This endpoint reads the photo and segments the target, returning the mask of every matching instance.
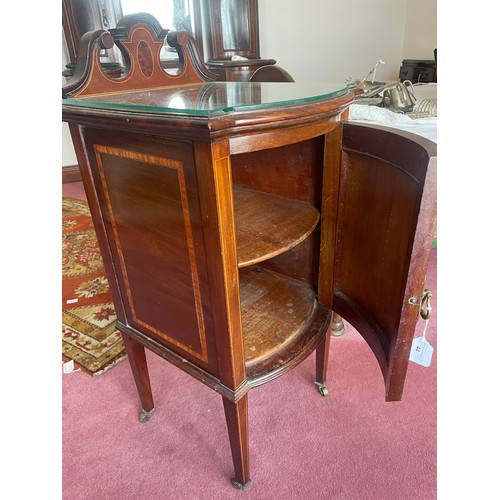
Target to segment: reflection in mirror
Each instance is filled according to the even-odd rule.
[[[194,29],[192,21],[193,5],[193,0],[121,0],[121,6],[123,15],[132,14],[142,12],[146,12],[154,16],[160,23],[162,28],[172,30],[186,30],[194,33]]]
[[[154,16],[159,22],[162,28],[170,30],[187,30],[194,34],[194,28],[192,20],[193,6],[193,0],[121,0],[122,15],[126,15],[141,12],[146,12]],[[178,55],[175,49],[171,47],[165,42],[160,55],[160,60],[165,71],[171,74],[177,73],[178,69]]]
[[[250,34],[249,17],[248,2],[238,2],[238,0],[221,0],[220,4],[222,27],[223,50],[228,51],[245,51],[250,50]],[[237,12],[237,8],[241,9],[237,17],[233,14]],[[240,5],[235,5],[237,3]]]

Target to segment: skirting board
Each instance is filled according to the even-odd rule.
[[[62,169],[62,183],[77,182],[82,180],[81,177],[78,165],[71,165],[67,166],[63,166]]]

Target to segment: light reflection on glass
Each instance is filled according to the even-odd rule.
[[[188,102],[186,102],[186,100],[183,96],[177,95],[176,95],[169,100],[167,108],[178,109],[187,109]]]
[[[64,99],[63,104],[72,106],[108,109],[114,109],[166,113],[177,112],[186,115],[208,116],[235,111],[248,111],[257,109],[274,108],[323,100],[346,94],[348,90],[346,84],[326,83],[313,84],[309,83],[268,82],[264,83],[236,82],[210,82],[143,90],[109,93],[84,97]]]

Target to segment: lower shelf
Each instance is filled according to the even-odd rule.
[[[327,330],[331,319],[331,311],[317,303],[315,292],[309,285],[286,277],[257,266],[254,266],[240,270],[240,286],[246,369],[250,385],[255,386],[266,382],[280,375],[297,364],[314,350]]]

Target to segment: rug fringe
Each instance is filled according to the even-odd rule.
[[[102,374],[112,367],[124,360],[127,359],[127,355],[124,356],[119,358],[107,365],[102,369],[92,374],[93,376],[97,376]]]
[[[105,366],[100,370],[93,372],[78,362],[73,360],[74,362],[75,368],[79,369],[83,373],[91,377],[103,374],[110,368],[116,365],[127,358],[126,354],[120,357],[119,357],[114,360],[109,364]],[[63,363],[67,362],[73,359],[63,354],[62,359]]]

